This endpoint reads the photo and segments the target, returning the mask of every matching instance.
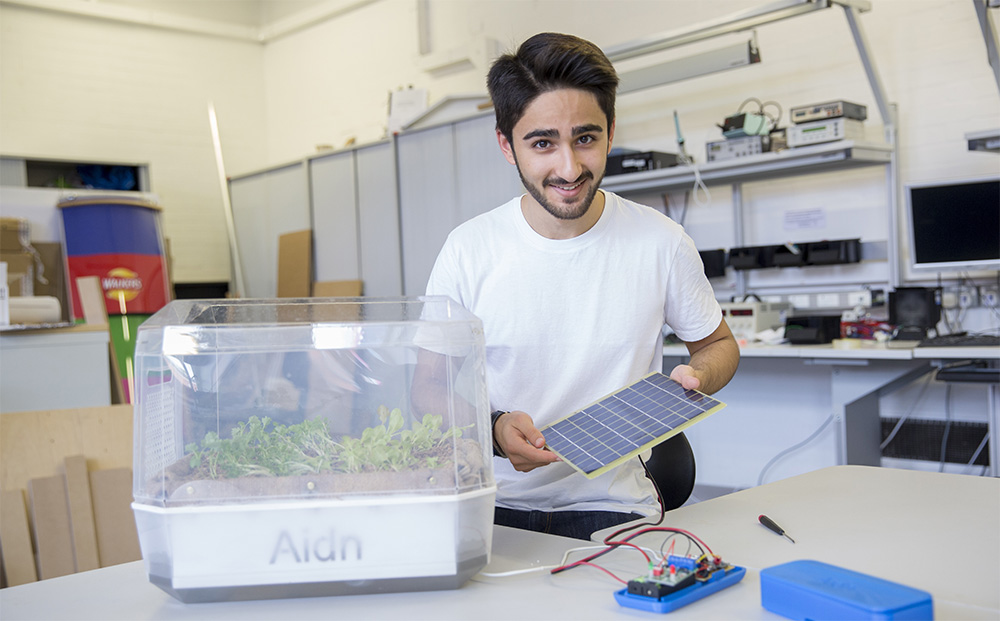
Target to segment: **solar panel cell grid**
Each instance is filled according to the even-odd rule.
[[[621,464],[626,460],[680,432],[685,428],[722,408],[726,405],[703,393],[686,389],[663,373],[654,373],[555,423],[543,431],[549,448],[590,479]]]

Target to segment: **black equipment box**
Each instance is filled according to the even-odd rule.
[[[817,316],[790,317],[786,319],[785,330],[785,336],[791,344],[824,344],[840,338],[841,317],[837,316]]]
[[[679,157],[675,154],[651,151],[646,152],[618,154],[609,156],[607,162],[606,175],[614,175],[672,167],[679,163]]]

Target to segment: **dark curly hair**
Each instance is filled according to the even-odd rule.
[[[542,93],[561,88],[575,88],[593,93],[607,118],[609,129],[614,119],[615,98],[619,80],[613,65],[597,45],[573,35],[554,33],[540,33],[523,42],[515,54],[504,54],[494,62],[488,74],[487,84],[495,110],[498,130],[511,142],[513,128],[531,102]]]

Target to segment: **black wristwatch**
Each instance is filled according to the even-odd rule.
[[[498,420],[501,416],[508,413],[507,411],[497,410],[492,412],[490,416],[491,420],[491,435],[492,439],[494,456],[498,456],[502,458],[507,458],[506,454],[500,446],[495,435],[495,427]]]

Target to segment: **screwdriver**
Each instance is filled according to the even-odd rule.
[[[796,542],[791,537],[787,535],[781,527],[771,519],[765,515],[761,514],[758,519],[760,523],[770,530],[777,534],[786,538],[794,544]]]

